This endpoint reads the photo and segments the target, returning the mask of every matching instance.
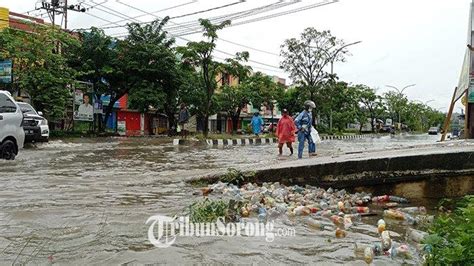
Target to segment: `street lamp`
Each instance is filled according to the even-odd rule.
[[[435,101],[436,100],[432,99],[430,100],[429,100],[425,102],[424,102],[420,100],[414,100],[414,102],[418,102],[424,105],[428,106],[428,103]]]
[[[412,87],[417,85],[415,84],[411,84],[409,85],[408,85],[404,87],[403,87],[400,91],[397,87],[389,85],[386,85],[386,87],[388,87],[392,89],[395,89],[399,94],[400,99],[403,95],[403,93],[407,88]],[[400,110],[398,110],[398,114],[399,118],[398,121],[400,125],[400,130],[401,128],[401,114]]]
[[[427,120],[426,115],[426,114],[427,113],[423,112],[419,114],[423,116],[421,116],[421,127],[423,131],[425,129],[424,124],[425,126],[425,120]],[[426,107],[431,108],[427,104],[436,100],[430,99],[432,100],[429,100],[425,102],[424,102],[420,100],[413,100],[413,102],[417,102],[423,105],[423,109],[426,105]]]

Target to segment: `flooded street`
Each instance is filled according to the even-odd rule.
[[[0,225],[0,264],[20,263],[45,264],[51,263],[70,264],[185,263],[312,263],[317,262],[366,264],[361,260],[356,260],[353,253],[354,242],[371,243],[378,240],[377,227],[363,224],[357,225],[345,239],[335,239],[333,231],[314,231],[307,228],[296,220],[281,220],[276,223],[294,226],[296,233],[295,237],[277,238],[269,244],[262,238],[245,237],[235,238],[224,237],[178,238],[174,246],[164,249],[154,248],[147,239],[148,227],[145,223],[150,216],[158,214],[170,216],[181,215],[186,207],[201,196],[192,194],[197,190],[185,182],[186,178],[232,167],[250,170],[252,167],[278,163],[277,150],[273,145],[214,148],[172,146],[170,139],[134,138],[110,138],[88,139],[55,140],[22,150],[15,161],[0,161]],[[333,155],[355,152],[404,148],[435,143],[440,137],[421,135],[338,141],[324,141],[318,148],[319,155]],[[384,256],[375,258],[376,265],[401,263]],[[417,203],[432,207],[438,201],[416,198]],[[393,232],[395,241],[404,241],[403,231]],[[416,264],[416,258],[406,262]],[[284,160],[297,160],[293,157]],[[374,219],[368,219],[372,225]]]

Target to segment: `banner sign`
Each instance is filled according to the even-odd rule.
[[[474,103],[474,86],[471,86],[469,90],[468,98],[468,102],[470,103]]]
[[[8,84],[12,83],[12,64],[13,66],[12,60],[2,60],[4,61],[0,61],[0,83],[4,83]]]
[[[471,61],[470,56],[471,51],[467,48],[466,51],[460,77],[455,96],[455,101],[456,101],[461,98],[469,87],[470,83],[470,79],[469,75],[470,65]]]
[[[75,89],[74,94],[74,104],[75,108],[74,113],[74,120],[79,121],[87,121],[91,122],[94,121],[94,109],[93,96],[92,94],[80,89]]]

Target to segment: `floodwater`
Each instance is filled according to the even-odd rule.
[[[195,195],[197,190],[184,182],[186,178],[232,167],[247,169],[257,166],[279,163],[276,147],[269,145],[219,148],[187,147],[173,147],[169,139],[137,138],[111,138],[56,140],[23,149],[15,161],[0,161],[0,264],[18,263],[23,264],[102,264],[187,263],[310,263],[320,262],[365,264],[362,260],[357,260],[352,252],[354,243],[372,243],[378,239],[375,226],[362,224],[355,227],[347,238],[335,239],[333,231],[312,231],[297,221],[277,221],[277,226],[292,226],[295,230],[296,236],[276,238],[271,244],[260,237],[178,237],[174,245],[166,249],[153,247],[147,239],[148,227],[145,223],[150,216],[159,214],[170,216],[183,214],[187,206],[202,196]],[[435,136],[422,135],[339,141],[325,141],[317,148],[320,155],[327,155],[401,148],[416,145],[429,145],[439,139]],[[376,257],[375,264],[398,264],[402,262],[385,257]],[[399,231],[392,234],[396,241],[404,242],[403,232]],[[433,207],[436,201],[420,199],[419,203]],[[406,262],[412,264],[419,263],[415,258]]]

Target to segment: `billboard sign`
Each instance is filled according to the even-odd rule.
[[[474,103],[474,86],[471,86],[469,90],[468,97],[468,102],[470,103]]]
[[[12,60],[2,60],[4,61],[0,61],[0,83],[8,84],[12,83],[12,67],[13,65]]]
[[[87,121],[92,122],[94,119],[94,107],[93,95],[85,90],[79,89],[75,89],[74,94],[74,120],[79,121]]]
[[[455,101],[456,101],[461,98],[469,87],[470,83],[470,74],[469,76],[470,69],[470,65],[471,55],[470,57],[471,52],[470,49],[466,49],[465,55],[460,76],[459,81],[457,88],[455,97]]]

